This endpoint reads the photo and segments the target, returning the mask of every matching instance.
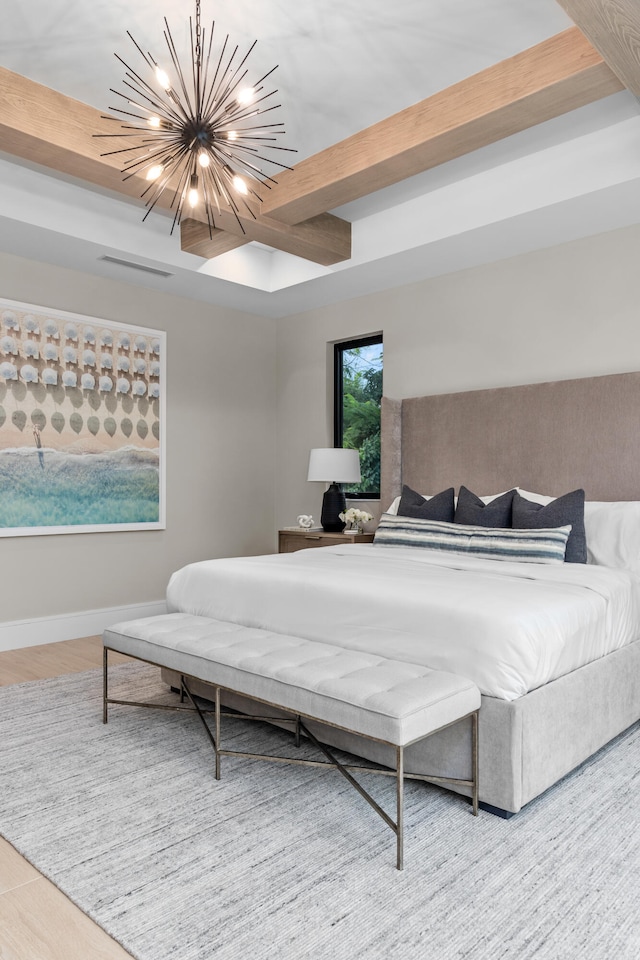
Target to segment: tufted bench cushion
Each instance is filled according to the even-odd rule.
[[[179,612],[116,624],[104,632],[104,646],[254,698],[276,704],[292,712],[336,725],[369,737],[403,747],[479,709],[481,695],[473,682],[456,675],[329,644]]]

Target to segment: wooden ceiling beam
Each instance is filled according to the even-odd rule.
[[[125,196],[138,199],[148,184],[142,176],[134,176],[124,182],[121,171],[122,155],[101,156],[101,152],[121,149],[128,141],[96,137],[92,134],[112,133],[119,128],[113,120],[104,119],[99,110],[0,67],[0,148],[10,154]],[[326,213],[292,231],[262,214],[255,203],[256,220],[248,213],[240,213],[238,222],[230,209],[223,208],[215,224],[242,242],[257,240],[270,246],[323,265],[328,265],[349,259],[351,252],[351,225],[345,221]],[[159,209],[168,210],[173,192],[167,188],[157,203]],[[192,218],[201,219],[195,211]]]
[[[220,229],[213,229],[210,234],[207,224],[190,218],[181,220],[180,229],[181,250],[208,259],[214,258],[246,244],[249,241],[245,238],[235,236],[227,231]]]
[[[640,97],[640,3],[636,0],[558,0],[560,5],[597,50],[620,80],[636,97]]]
[[[236,218],[230,209],[222,207],[212,238],[197,212],[181,230],[182,249],[209,258],[253,240],[327,266],[351,257],[351,224],[324,212],[622,89],[622,73],[635,75],[640,26],[636,0],[559,0],[566,8],[591,9],[582,19],[603,48],[612,45],[618,53],[609,55],[617,70],[610,67],[577,26],[465,80],[299,163],[293,171],[280,173],[278,184],[253,209],[255,219],[248,213]],[[119,150],[123,142],[93,137],[93,133],[112,133],[115,125],[93,108],[0,67],[2,103],[0,114],[0,145],[7,152],[137,200],[148,184],[141,176],[122,180],[120,154],[100,156],[105,149]],[[172,194],[167,189],[157,205],[168,210]],[[607,46],[606,36],[621,36]]]
[[[263,213],[291,225],[359,198],[623,89],[622,83],[577,27],[573,27],[519,54],[474,75],[298,163],[292,171],[279,174],[277,185],[264,198]],[[639,0],[617,0],[626,6]]]
[[[334,263],[349,259],[351,254],[351,224],[328,214],[321,214],[299,224],[290,225],[262,216],[251,223],[251,239],[285,252],[300,256],[299,250],[305,250],[305,259],[328,266]],[[216,251],[216,242],[212,243],[207,224],[201,221],[191,221],[187,233],[182,235],[182,250],[210,258],[218,254],[214,252],[204,253],[200,251]],[[232,214],[223,211],[216,219],[222,230],[240,241],[234,247],[246,242],[248,235],[243,235],[240,227]]]

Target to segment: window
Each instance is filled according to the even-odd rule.
[[[382,334],[334,344],[334,446],[356,449],[360,452],[361,484],[345,486],[345,492],[350,498],[377,499],[380,495],[380,407],[382,395],[383,348]]]

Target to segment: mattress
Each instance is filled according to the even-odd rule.
[[[212,560],[191,564],[173,574],[166,592],[169,610],[210,617],[334,644],[455,673],[472,680],[485,695],[510,701],[640,638],[640,579],[629,571],[593,565],[517,563],[482,559],[422,549],[347,544],[287,554]]]

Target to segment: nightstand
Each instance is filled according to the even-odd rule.
[[[352,534],[348,533],[328,533],[319,527],[306,529],[300,528],[283,529],[279,531],[279,553],[293,552],[304,549],[336,545],[342,543],[371,543],[375,537],[373,533]]]

